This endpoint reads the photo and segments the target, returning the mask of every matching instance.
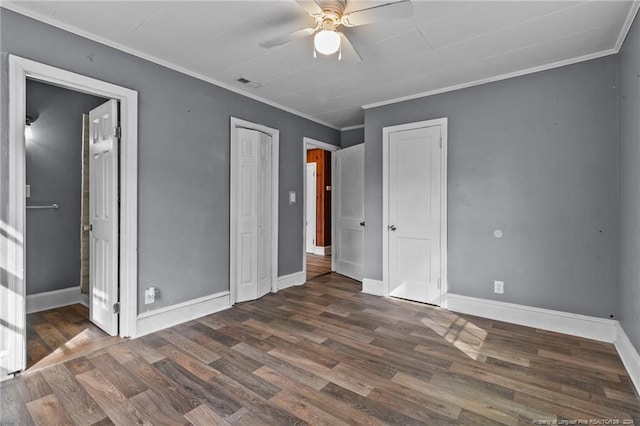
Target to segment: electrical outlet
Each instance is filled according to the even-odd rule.
[[[505,293],[504,292],[504,282],[502,281],[494,281],[494,293],[501,294]]]
[[[155,299],[157,290],[155,287],[150,287],[146,289],[145,290],[145,304],[150,304],[155,303]]]

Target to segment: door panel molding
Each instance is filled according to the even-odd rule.
[[[25,153],[24,120],[26,112],[26,79],[28,78],[65,88],[119,101],[121,108],[121,162],[120,175],[121,189],[120,268],[119,273],[121,298],[120,321],[120,337],[136,336],[137,300],[137,173],[138,95],[136,91],[13,55],[9,55],[9,151],[7,192],[9,205],[6,219],[2,225],[4,233],[11,237],[0,243],[0,262],[8,268],[7,287],[0,286],[0,299],[11,303],[0,304],[0,318],[12,326],[0,328],[0,380],[7,379],[7,374],[26,368],[26,318],[25,305],[26,301],[25,264]]]
[[[231,116],[230,123],[230,229],[230,304],[236,303],[238,293],[239,277],[236,270],[237,254],[241,244],[237,240],[241,191],[238,190],[240,183],[237,173],[238,161],[241,146],[237,129],[253,130],[262,133],[271,137],[272,150],[271,163],[271,191],[272,195],[271,208],[271,292],[278,292],[278,233],[279,153],[279,130]]]
[[[441,223],[440,234],[440,250],[441,254],[440,261],[441,278],[440,299],[440,306],[446,308],[446,295],[448,291],[447,260],[447,152],[448,142],[447,132],[448,122],[447,117],[392,126],[383,127],[383,145],[382,149],[383,159],[383,173],[382,177],[383,195],[382,203],[383,213],[382,223],[383,245],[383,268],[382,295],[388,297],[390,292],[389,271],[389,204],[390,198],[389,187],[390,134],[398,132],[436,126],[440,126],[441,130],[440,171],[440,190],[441,198],[440,219]]]

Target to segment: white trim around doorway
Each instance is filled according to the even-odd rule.
[[[8,279],[8,290],[22,296],[20,303],[10,307],[2,319],[12,324],[23,324],[26,320],[26,291],[25,272],[26,268],[25,225],[25,172],[26,168],[24,131],[26,110],[26,79],[32,79],[76,91],[119,101],[120,105],[121,125],[120,181],[121,195],[120,215],[121,219],[119,242],[120,256],[119,276],[120,302],[119,335],[123,337],[136,336],[137,298],[137,171],[138,95],[136,91],[14,55],[9,55],[9,142],[8,199],[9,204],[7,220],[4,226],[18,244],[8,244],[1,254],[2,260],[12,271]],[[16,351],[11,355],[23,360],[21,370],[26,367],[26,332],[24,327],[10,336],[9,347]]]
[[[231,116],[230,123],[230,217],[230,255],[229,259],[230,265],[230,305],[236,304],[236,284],[235,264],[238,245],[234,238],[236,234],[238,206],[240,202],[239,193],[236,189],[238,184],[235,172],[235,162],[237,154],[238,138],[236,128],[242,128],[257,131],[269,135],[272,140],[272,200],[271,249],[272,257],[271,274],[272,292],[278,292],[278,243],[279,179],[279,130]]]
[[[303,175],[303,187],[302,200],[304,200],[303,205],[303,216],[302,227],[303,231],[302,248],[302,272],[306,278],[307,269],[306,254],[306,216],[307,212],[306,199],[306,176],[307,150],[318,148],[332,153],[342,149],[338,146],[334,145],[307,137],[303,137],[303,142],[304,146],[302,159],[304,172]],[[331,159],[331,165],[332,169],[331,198],[332,202],[331,209],[331,232],[332,244],[334,244],[335,238],[334,228],[335,218],[334,202],[333,195],[334,191],[333,186],[333,153]],[[329,248],[329,253],[324,254],[332,254],[331,270],[335,272],[335,262],[331,251]]]
[[[383,174],[382,178],[383,194],[382,206],[383,210],[383,221],[382,225],[383,243],[383,265],[382,296],[389,297],[389,278],[388,263],[389,259],[388,246],[389,243],[387,230],[389,225],[388,213],[389,205],[389,194],[388,190],[389,180],[389,141],[391,133],[428,127],[437,126],[441,127],[442,148],[440,161],[441,165],[441,224],[440,237],[442,282],[441,283],[440,306],[446,308],[447,300],[446,295],[448,291],[447,260],[447,170],[448,135],[447,132],[448,122],[447,118],[442,118],[386,127],[383,128]]]

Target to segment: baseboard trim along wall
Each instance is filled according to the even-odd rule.
[[[634,385],[637,392],[640,392],[640,355],[626,334],[621,324],[618,322],[616,329],[616,337],[615,346],[620,357]]]
[[[383,296],[383,281],[379,280],[364,278],[362,282],[363,283],[362,288],[362,292],[368,294],[379,296]]]
[[[331,253],[331,246],[315,246],[314,249],[314,254],[322,256],[330,255]]]
[[[616,330],[618,321],[595,317],[509,303],[459,295],[451,293],[447,295],[448,310],[477,316],[565,334],[611,343],[616,342]]]
[[[302,285],[306,283],[306,275],[305,271],[298,272],[278,277],[277,286],[278,291],[294,286]]]
[[[140,337],[156,331],[227,309],[231,307],[229,290],[212,295],[206,296],[159,309],[142,313],[137,316],[136,327],[136,333],[134,337]]]
[[[42,311],[78,303],[83,303],[81,291],[79,286],[64,289],[34,294],[26,296],[26,313],[28,314]]]

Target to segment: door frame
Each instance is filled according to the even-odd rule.
[[[8,196],[9,206],[6,226],[19,244],[8,244],[2,254],[2,259],[14,273],[8,275],[8,289],[23,297],[20,304],[9,307],[6,320],[11,324],[26,324],[26,248],[25,244],[26,206],[25,190],[26,168],[24,126],[24,118],[26,114],[26,80],[30,79],[85,93],[119,101],[121,121],[120,184],[120,196],[119,272],[120,302],[119,333],[121,337],[135,336],[137,311],[137,224],[137,171],[138,95],[136,91],[14,55],[9,55],[9,145]],[[26,366],[26,329],[13,330],[13,343],[9,347],[14,349],[13,356],[23,360],[22,371]]]
[[[307,211],[306,200],[306,176],[307,150],[314,149],[320,149],[331,152],[331,165],[332,169],[331,194],[332,203],[331,208],[331,236],[332,240],[331,261],[331,270],[335,272],[334,254],[333,246],[335,239],[334,228],[335,218],[333,180],[333,167],[334,159],[333,152],[340,150],[341,147],[324,142],[308,137],[303,137],[303,146],[304,148],[302,154],[303,170],[306,170],[303,174],[303,190],[302,199],[304,200],[303,207],[302,236],[303,234],[302,245],[302,272],[304,275],[306,282],[307,267],[306,256],[306,223],[305,225]]]
[[[305,183],[304,202],[305,221],[307,226],[309,223],[309,217],[312,216],[313,218],[312,222],[313,226],[314,233],[318,234],[317,233],[317,200],[314,200],[313,203],[315,214],[313,215],[309,215],[309,200],[307,195],[311,195],[308,192],[309,188],[315,186],[314,193],[317,198],[317,163],[306,163],[306,167],[305,174],[306,179]],[[312,168],[314,173],[313,184],[314,185],[310,185],[308,174],[310,168]],[[309,235],[305,235],[305,245],[306,247],[309,243],[308,239]],[[315,249],[315,239],[312,247]],[[310,227],[305,226],[305,231]],[[307,246],[307,253],[309,253]]]
[[[279,130],[231,116],[230,121],[230,232],[229,238],[230,261],[230,305],[236,304],[236,283],[235,264],[237,259],[236,248],[240,246],[236,240],[237,219],[236,214],[240,201],[237,189],[238,183],[236,173],[237,162],[239,152],[237,127],[257,131],[269,135],[272,140],[272,153],[271,157],[272,175],[272,198],[271,249],[272,253],[271,266],[271,293],[278,292],[278,237],[279,183]]]
[[[382,205],[383,213],[382,218],[383,252],[382,264],[383,272],[383,297],[389,297],[389,236],[388,232],[389,220],[389,148],[390,134],[401,131],[413,130],[421,128],[437,126],[441,126],[441,138],[442,148],[440,152],[441,174],[441,185],[440,189],[441,199],[441,225],[440,232],[441,272],[440,307],[447,308],[446,296],[448,292],[447,255],[447,184],[447,178],[448,126],[448,118],[442,118],[391,126],[383,127],[382,164],[383,168],[382,181],[383,192]]]

